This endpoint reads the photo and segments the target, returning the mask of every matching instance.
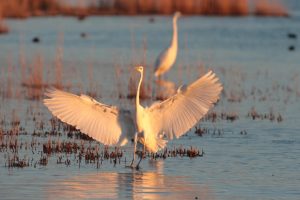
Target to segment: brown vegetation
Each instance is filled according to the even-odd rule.
[[[255,7],[254,15],[265,16],[288,16],[288,11],[286,7],[282,6],[282,5],[279,1],[275,0],[256,0]]]
[[[0,6],[0,35],[3,34],[7,33],[9,30],[5,23],[4,23],[2,11],[2,9]]]
[[[63,3],[57,0],[11,0],[9,1],[0,1],[0,9],[2,8],[4,17],[19,18],[25,18],[31,16],[67,15],[76,16],[80,19],[84,19],[85,16],[94,15],[104,15],[108,14],[112,15],[119,14],[131,15],[144,14],[172,14],[176,11],[179,11],[187,15],[202,15],[241,16],[254,14],[257,15],[288,16],[288,11],[284,5],[278,1],[268,0],[253,0],[249,2],[248,0],[184,0],[186,1],[178,0],[138,0],[134,1],[130,0],[96,0],[87,5],[81,5],[81,1],[76,5]],[[252,12],[250,8],[252,2],[254,6],[254,11]]]
[[[3,34],[8,33],[9,30],[7,25],[4,23],[3,19],[0,18],[0,35]]]
[[[2,9],[2,13],[4,17],[15,18],[25,18],[31,16],[53,15],[54,15],[59,13],[61,9],[61,5],[57,2],[60,2],[56,0],[10,0],[8,1],[0,1],[0,8]]]

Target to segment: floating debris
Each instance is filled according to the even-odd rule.
[[[295,51],[295,47],[296,46],[292,45],[288,47],[288,50],[291,51]]]
[[[294,33],[291,32],[287,34],[287,37],[291,39],[297,39],[297,35],[298,34]]]
[[[39,43],[40,42],[40,38],[36,36],[36,38],[35,36],[32,40],[33,43]]]
[[[80,34],[81,38],[86,38],[87,37],[87,33],[83,32],[81,33]]]

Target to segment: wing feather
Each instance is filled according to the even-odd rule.
[[[222,86],[219,82],[219,80],[213,72],[209,70],[209,72],[194,82],[184,89],[178,91],[175,95],[164,101],[160,103],[155,103],[150,107],[146,109],[153,131],[157,134],[163,133],[169,139],[173,139],[174,135],[177,138],[181,136],[196,124],[208,111],[219,98],[220,94],[222,90]]]
[[[121,135],[124,128],[124,124],[119,121],[122,117],[118,115],[121,114],[117,108],[100,103],[88,96],[84,95],[78,96],[70,93],[55,89],[48,89],[45,94],[45,95],[50,98],[44,99],[44,103],[52,113],[53,115],[57,117],[64,122],[76,127],[84,133],[98,141],[106,145],[113,145],[118,143]],[[128,126],[133,126],[132,124],[128,124]]]

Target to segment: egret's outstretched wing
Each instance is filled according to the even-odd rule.
[[[45,94],[49,99],[44,99],[44,103],[52,113],[53,115],[57,117],[64,122],[74,126],[82,132],[93,138],[98,141],[106,145],[113,145],[118,143],[122,133],[122,129],[124,132],[124,124],[120,120],[124,119],[117,108],[100,103],[95,100],[89,96],[83,95],[78,96],[70,93],[55,89],[49,89]]]
[[[184,86],[177,90],[177,94],[162,102],[154,104],[150,107],[146,109],[147,114],[151,124],[153,133],[159,134],[163,134],[172,140],[174,135],[177,138],[181,136],[196,124],[208,111],[212,106],[218,99],[223,86],[220,84],[218,79],[212,71],[211,71],[193,83],[186,87]]]

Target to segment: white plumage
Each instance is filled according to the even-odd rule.
[[[188,86],[182,86],[177,90],[177,94],[162,102],[157,104],[155,104],[145,110],[149,116],[150,122],[153,128],[153,132],[158,133],[162,133],[169,139],[173,139],[174,135],[177,138],[184,134],[200,120],[208,111],[218,99],[221,91],[222,87],[214,73],[211,71],[193,83]]]
[[[181,15],[180,12],[176,12],[173,17],[173,36],[170,45],[168,45],[170,46],[160,53],[155,63],[155,75],[156,77],[161,75],[168,71],[173,65],[175,63],[177,55],[178,45],[178,41],[177,24],[177,20],[180,16]]]
[[[184,86],[180,87],[175,95],[164,101],[145,108],[140,105],[139,99],[140,89],[143,78],[143,66],[137,68],[141,75],[137,90],[136,103],[136,113],[135,124],[128,111],[124,111],[112,106],[103,104],[86,95],[77,96],[72,94],[55,89],[48,90],[45,95],[50,98],[44,99],[44,103],[53,114],[64,122],[74,126],[89,136],[102,143],[108,145],[124,145],[130,139],[134,138],[134,132],[136,133],[135,138],[146,147],[149,152],[156,152],[160,149],[165,147],[168,139],[178,138],[185,133],[197,123],[208,111],[219,98],[222,86],[215,74],[211,71],[188,86]]]
[[[131,115],[129,111],[123,110],[119,110],[118,108],[100,103],[91,97],[84,95],[78,96],[70,93],[55,89],[50,89],[44,94],[50,98],[48,99],[44,99],[44,103],[52,113],[53,115],[57,117],[62,121],[76,127],[84,133],[96,140],[106,145],[125,145],[129,139],[134,137],[135,130],[133,121]]]

